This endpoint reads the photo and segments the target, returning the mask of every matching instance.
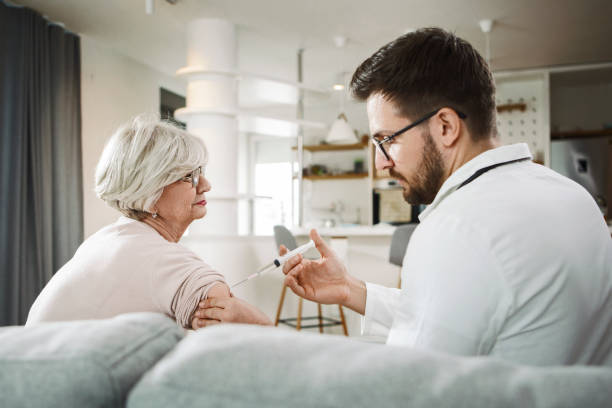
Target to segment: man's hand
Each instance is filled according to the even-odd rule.
[[[365,309],[365,284],[349,275],[345,267],[335,253],[327,245],[314,228],[309,234],[321,256],[319,260],[311,260],[305,259],[299,254],[289,259],[283,266],[283,272],[286,276],[285,283],[294,293],[303,298],[324,304],[342,304],[362,314]],[[286,248],[282,245],[279,252],[286,253]]]
[[[272,325],[272,323],[266,315],[258,309],[245,301],[234,297],[221,297],[219,298],[208,298],[200,302],[199,307],[194,314],[192,322],[192,328],[196,329],[222,323],[241,323],[265,325]]]

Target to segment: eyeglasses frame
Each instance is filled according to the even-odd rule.
[[[193,171],[182,178],[181,177],[181,181],[187,182],[191,183],[193,188],[197,188],[199,181],[200,177],[203,173],[202,168],[202,166],[198,166],[197,168],[193,170]]]
[[[388,143],[396,137],[417,126],[421,124],[429,119],[439,112],[443,108],[438,108],[422,117],[414,122],[397,131],[381,140],[378,140],[373,137],[371,139],[376,148],[382,153],[386,160],[390,161],[391,159],[389,155],[383,146],[384,143]],[[466,119],[467,115],[457,110],[453,109],[461,119]]]

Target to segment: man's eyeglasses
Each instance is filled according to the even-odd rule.
[[[193,188],[197,188],[200,178],[201,175],[203,174],[201,165],[199,166],[190,173],[181,179],[181,181],[188,182],[192,184]]]
[[[394,138],[415,127],[426,121],[430,118],[434,116],[441,108],[439,108],[427,114],[421,118],[401,129],[397,131],[392,134],[381,139],[380,140],[373,137],[372,141],[376,147],[383,155],[387,160],[391,160],[391,159],[385,147],[385,144],[389,144]],[[460,118],[463,119],[467,118],[467,116],[461,112],[455,110]]]

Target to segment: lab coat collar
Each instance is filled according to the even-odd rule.
[[[477,171],[483,168],[504,162],[521,159],[533,159],[528,146],[526,143],[517,143],[519,144],[507,145],[485,151],[464,164],[452,174],[443,184],[433,201],[418,217],[421,222],[447,197],[456,190],[460,185]]]

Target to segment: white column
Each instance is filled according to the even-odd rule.
[[[174,112],[176,117],[187,123],[187,130],[203,139],[208,149],[209,159],[205,174],[213,189],[207,194],[207,214],[204,219],[190,224],[190,234],[214,234],[235,235],[238,231],[238,208],[237,204],[238,186],[237,174],[238,144],[236,69],[237,52],[235,28],[231,22],[218,19],[199,19],[191,22],[187,28],[187,66],[179,70],[176,74],[186,76],[188,80],[186,100],[187,106]]]

